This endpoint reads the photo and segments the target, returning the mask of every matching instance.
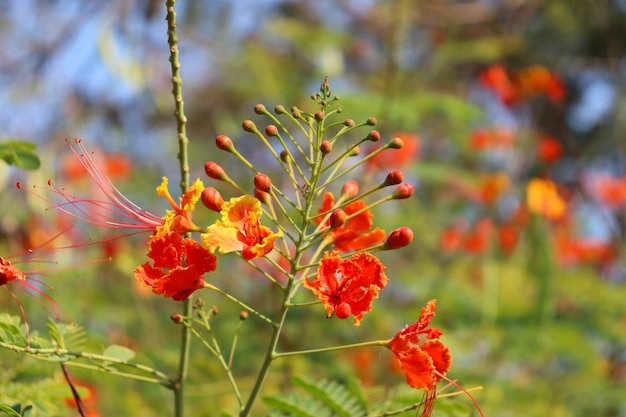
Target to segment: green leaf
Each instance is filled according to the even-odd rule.
[[[75,324],[69,324],[57,322],[51,317],[48,322],[48,327],[51,338],[56,342],[59,348],[63,349],[80,351],[84,346],[86,339],[84,328]]]
[[[293,383],[304,390],[310,395],[323,403],[333,411],[335,415],[342,417],[356,417],[365,415],[366,411],[362,406],[361,401],[356,397],[343,385],[335,381],[328,380],[314,381],[308,378],[295,376],[293,379]]]
[[[292,393],[286,396],[282,395],[269,396],[263,398],[263,402],[274,410],[279,410],[287,413],[288,416],[295,417],[332,417],[332,411],[319,402],[313,400],[308,397],[303,397],[295,393]]]
[[[110,345],[104,350],[103,355],[112,358],[117,359],[122,361],[126,361],[130,360],[135,356],[135,352],[127,347],[116,345]]]
[[[0,158],[10,165],[29,170],[34,170],[39,168],[42,162],[35,152],[36,146],[35,144],[29,142],[18,140],[8,140],[6,141],[0,142]]]
[[[7,415],[11,417],[21,417],[21,414],[15,409],[21,409],[21,404],[18,404],[12,407],[8,406],[7,404],[1,403],[0,404],[0,411]]]

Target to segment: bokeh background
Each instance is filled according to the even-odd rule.
[[[323,311],[304,310],[281,344],[294,349],[389,337],[419,316],[419,310],[429,299],[438,299],[437,325],[455,357],[450,376],[467,387],[484,386],[475,396],[487,416],[626,416],[626,265],[623,260],[626,198],[626,59],[626,1],[501,0],[449,1],[391,0],[244,1],[194,0],[177,3],[180,56],[191,150],[191,178],[204,177],[203,164],[210,160],[233,165],[213,144],[216,134],[227,134],[261,165],[263,147],[241,131],[241,120],[258,117],[251,110],[258,103],[315,109],[309,97],[327,75],[344,108],[344,116],[359,121],[375,115],[384,141],[400,135],[407,146],[364,171],[364,181],[378,181],[396,167],[417,187],[413,199],[376,210],[376,224],[388,231],[406,224],[416,232],[409,248],[381,255],[391,282],[358,330],[342,320],[323,320]],[[0,0],[0,140],[19,139],[36,143],[43,166],[34,172],[0,165],[2,255],[16,253],[42,242],[73,222],[15,187],[15,181],[43,185],[49,179],[89,196],[94,186],[72,158],[63,139],[81,138],[98,156],[112,179],[128,197],[157,213],[164,208],[153,193],[163,174],[178,179],[177,147],[163,1],[143,0],[95,2]],[[47,273],[42,279],[53,284],[52,296],[73,320],[87,328],[93,348],[113,343],[136,349],[139,359],[162,369],[176,369],[178,329],[168,318],[179,309],[177,303],[152,296],[133,283],[132,269],[145,260],[142,240],[129,238],[91,247],[58,251],[58,266],[113,256],[113,262]],[[384,351],[369,350],[290,359],[268,380],[267,393],[289,388],[289,376],[295,373],[342,379],[355,375],[367,386],[392,387],[404,381]],[[171,393],[154,386],[76,370],[77,377],[92,390],[94,415],[170,415]],[[16,385],[51,415],[76,415],[62,401],[70,392],[58,392],[56,403],[41,393],[47,381],[60,378],[59,368],[3,351],[0,375],[0,401],[13,400]],[[190,415],[212,416],[232,406],[229,389],[214,359],[195,345],[188,395]],[[226,260],[216,282],[262,309],[272,309],[277,299],[269,285],[233,260]],[[263,323],[249,319],[238,344],[238,375],[251,386],[263,347]],[[215,330],[228,340],[238,320],[238,309],[214,294],[200,295],[221,310]],[[116,230],[102,231],[78,225],[58,239],[64,244],[115,236]],[[538,178],[556,189],[541,196],[543,209],[534,212],[527,207],[528,185]],[[44,329],[46,311],[25,295],[20,297],[32,327]],[[466,399],[457,399],[461,406],[441,415],[478,415]],[[5,290],[0,295],[3,312],[20,313],[14,299]],[[251,184],[251,174],[233,166],[232,176]]]

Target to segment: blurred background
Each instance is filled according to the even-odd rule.
[[[484,386],[475,396],[487,416],[626,416],[626,265],[623,259],[626,218],[626,105],[626,1],[497,0],[455,1],[300,0],[196,0],[177,3],[180,58],[190,146],[191,178],[203,177],[204,162],[230,163],[213,145],[216,134],[228,134],[248,156],[264,151],[240,129],[244,118],[264,123],[251,109],[258,103],[316,109],[310,98],[326,75],[345,109],[341,116],[359,121],[375,116],[384,141],[399,135],[406,146],[364,167],[364,181],[381,181],[389,170],[399,167],[417,188],[413,199],[378,209],[375,222],[387,231],[406,224],[416,232],[411,247],[381,255],[391,281],[359,329],[339,320],[321,320],[323,311],[298,312],[298,327],[287,331],[281,346],[294,349],[392,337],[403,325],[414,322],[428,299],[439,300],[434,326],[441,328],[455,359],[449,376],[467,387]],[[15,181],[44,185],[49,178],[83,196],[93,192],[93,184],[73,158],[63,139],[80,138],[97,156],[116,185],[134,201],[158,214],[165,208],[153,193],[162,175],[170,176],[173,191],[179,175],[164,2],[149,0],[117,0],[98,2],[1,0],[0,33],[0,140],[19,139],[36,143],[43,166],[34,172],[0,165],[0,226],[2,254],[15,254],[43,242],[74,221],[54,211],[44,212],[42,202],[15,189]],[[114,258],[110,263],[52,272],[41,279],[54,285],[51,295],[73,320],[89,329],[93,347],[114,343],[136,349],[140,360],[162,369],[176,370],[178,329],[168,318],[179,309],[177,303],[150,295],[133,283],[132,269],[146,260],[143,240],[128,238],[84,249],[86,259]],[[267,393],[285,389],[292,373],[343,379],[356,374],[363,384],[391,387],[404,382],[385,351],[368,350],[290,359],[267,383]],[[94,415],[170,415],[171,394],[159,387],[76,370],[76,377],[92,390]],[[0,400],[10,402],[18,385],[50,415],[76,415],[60,401],[70,393],[59,391],[57,403],[42,395],[41,378],[59,379],[59,368],[7,352],[1,356]],[[216,416],[220,407],[232,407],[229,389],[216,362],[198,344],[194,350],[189,391],[189,415]],[[276,293],[259,277],[233,260],[224,260],[224,274],[213,279],[260,309],[273,309]],[[238,349],[237,374],[252,384],[263,346],[263,323],[250,319],[244,326]],[[215,331],[230,338],[239,310],[214,294],[200,295],[221,310]],[[79,225],[59,238],[63,245],[117,234]],[[36,301],[17,293],[33,328],[44,328],[46,312]],[[459,398],[460,408],[440,410],[438,415],[478,415],[466,399]],[[0,295],[3,311],[19,314],[15,300],[4,290]],[[59,265],[76,264],[75,250],[58,251]],[[233,176],[251,184],[251,174],[232,167]]]

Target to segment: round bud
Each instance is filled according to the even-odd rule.
[[[383,187],[392,185],[396,185],[402,183],[404,176],[401,170],[393,170],[387,175],[385,180],[382,185]]]
[[[220,180],[225,178],[226,174],[222,167],[218,164],[214,162],[210,161],[204,164],[206,165],[204,166],[206,175],[210,178],[216,179]]]
[[[266,112],[266,109],[264,105],[262,104],[258,104],[254,106],[254,112],[257,114],[262,114]]]
[[[370,117],[369,119],[368,117],[366,124],[370,126],[375,126],[377,123],[377,119],[374,117]]]
[[[278,130],[276,126],[274,125],[269,125],[265,128],[265,132],[267,136],[272,137],[277,136],[278,134]]]
[[[276,105],[274,109],[274,112],[277,114],[284,114],[286,111],[284,107],[285,106],[280,105]]]
[[[319,111],[314,114],[315,121],[321,122],[324,118],[324,113],[323,111]]]
[[[341,193],[342,197],[348,198],[352,198],[356,196],[359,192],[359,184],[354,180],[348,180],[343,186],[341,190]]]
[[[269,192],[271,188],[271,181],[270,179],[267,175],[260,173],[254,177],[254,182],[255,188],[261,191],[265,192]]]
[[[290,110],[291,110],[291,113],[294,118],[300,118],[301,114],[300,110],[295,106],[292,106]]]
[[[409,227],[403,226],[391,232],[388,236],[384,244],[384,249],[388,250],[392,250],[401,248],[406,246],[412,242],[413,238],[413,231]]]
[[[282,162],[287,162],[289,158],[289,153],[286,151],[284,150],[280,152],[280,155],[279,155]]]
[[[320,146],[320,151],[325,155],[331,152],[332,150],[332,145],[330,141],[326,140],[323,140]]]
[[[341,319],[345,319],[349,317],[351,313],[351,309],[350,305],[345,302],[342,302],[336,306],[335,307],[335,314],[337,318]]]
[[[345,223],[347,216],[346,212],[342,209],[337,209],[333,211],[333,212],[330,216],[329,221],[331,229],[336,229],[342,227]]]
[[[348,127],[354,127],[355,125],[355,121],[351,119],[347,119],[344,121],[344,125]]]
[[[233,143],[231,139],[228,136],[224,135],[218,135],[216,138],[216,146],[220,149],[226,151],[231,151],[233,148]]]
[[[239,319],[242,321],[246,320],[249,316],[249,315],[248,311],[244,310],[242,310],[239,314]]]
[[[400,149],[404,146],[404,142],[401,138],[397,137],[394,137],[389,143],[389,148],[394,149]]]
[[[271,197],[269,193],[262,191],[255,187],[254,192],[254,197],[256,198],[264,204],[269,205],[270,203]]]
[[[373,130],[369,132],[366,138],[368,140],[372,142],[376,142],[380,140],[381,136],[379,132],[377,130]]]
[[[201,194],[201,200],[204,206],[213,211],[220,212],[223,204],[224,204],[224,200],[220,193],[213,187],[206,187]]]
[[[242,127],[244,131],[249,132],[253,132],[256,130],[256,126],[253,121],[249,120],[246,120],[242,122]]]
[[[405,199],[411,197],[414,191],[414,187],[412,184],[408,183],[403,183],[398,186],[392,195],[394,199]]]
[[[176,313],[178,314],[173,314],[170,316],[171,320],[175,323],[181,323],[183,320],[183,315]]]
[[[358,146],[354,146],[356,147],[352,148],[348,154],[348,156],[358,156],[360,153],[360,147]]]

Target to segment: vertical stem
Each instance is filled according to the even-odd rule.
[[[175,104],[175,116],[177,123],[177,137],[179,145],[179,157],[181,178],[180,183],[181,192],[184,193],[189,187],[188,140],[186,133],[186,117],[184,113],[184,105],[182,89],[182,80],[180,74],[180,63],[178,59],[178,39],[176,33],[176,14],[174,8],[175,0],[166,0],[167,16],[166,15],[167,26],[168,44],[170,48],[170,59],[172,78],[172,92]],[[175,405],[174,413],[176,417],[182,417],[184,412],[184,388],[188,370],[191,336],[191,329],[187,326],[181,326],[181,343],[178,373],[174,389]],[[192,298],[190,297],[183,302],[183,315],[189,317],[192,312]]]

